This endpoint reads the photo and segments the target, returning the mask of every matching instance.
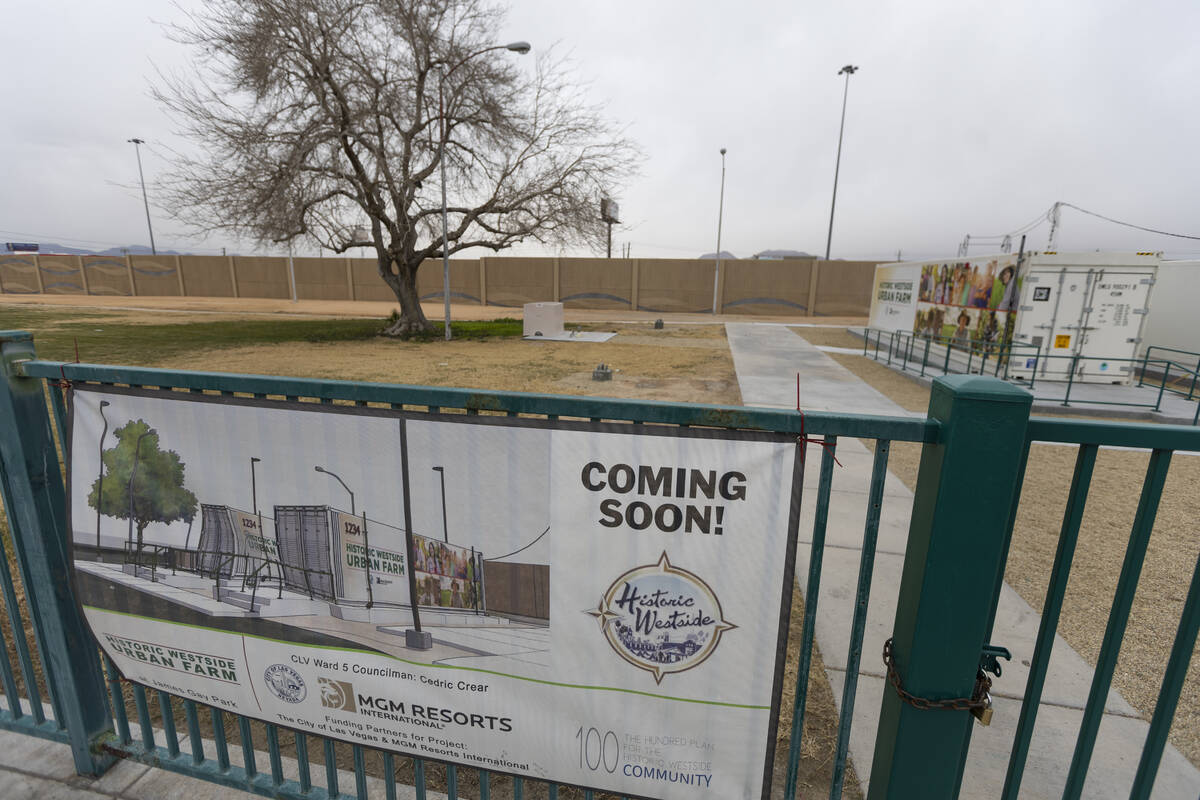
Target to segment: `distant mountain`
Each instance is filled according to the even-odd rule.
[[[39,253],[46,254],[89,255],[123,256],[127,253],[134,255],[142,255],[151,254],[151,248],[141,245],[130,245],[126,247],[113,247],[103,250],[73,247],[49,242],[39,243]],[[174,250],[160,250],[157,254],[168,255],[181,255],[185,254]]]
[[[722,250],[720,253],[721,260],[737,260],[736,256],[728,251]],[[710,260],[716,260],[718,254],[714,253],[706,253],[699,256],[699,259]]]
[[[762,260],[803,259],[808,259],[816,257],[806,252],[787,249],[769,249],[760,252],[753,255],[752,258]]]

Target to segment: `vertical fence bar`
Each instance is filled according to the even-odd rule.
[[[307,738],[306,734],[296,731],[294,735],[295,747],[297,756],[298,768],[298,780],[300,787],[301,793],[308,793],[311,789],[311,778],[310,763],[307,745]]]
[[[114,759],[91,745],[102,735],[113,730],[100,661],[70,582],[62,579],[70,570],[65,488],[55,451],[42,381],[22,376],[21,362],[36,358],[30,334],[19,332],[0,332],[0,478],[3,482],[11,536],[22,575],[29,612],[35,623],[44,669],[55,705],[56,721],[67,730],[76,769],[80,774],[99,775],[108,769]]]
[[[1145,555],[1171,459],[1171,451],[1156,449],[1151,454],[1138,507],[1133,524],[1104,637],[1096,663],[1095,670],[1076,745],[1063,794],[1063,800],[1077,800],[1081,796],[1096,739]]]
[[[794,800],[801,751],[803,728],[815,630],[815,623],[818,601],[834,462],[834,453],[838,438],[828,435],[825,440],[829,446],[822,448],[822,457],[814,517],[812,544],[810,550],[809,572],[804,597],[805,609],[797,674],[784,796],[786,800]]]
[[[169,756],[174,759],[180,753],[173,709],[170,695],[165,691],[159,689],[157,693],[162,719],[164,736]]]
[[[1200,558],[1198,558],[1164,677],[1130,797],[1131,800],[1149,800],[1151,791],[1187,672],[1190,659],[1200,631]]]
[[[103,659],[112,705],[112,711],[116,725],[116,730],[121,744],[128,745],[132,741],[123,693],[118,672],[116,666],[106,654]]]
[[[138,684],[133,684],[132,691],[144,748],[148,751],[153,751],[155,745],[146,696],[144,687]]]
[[[238,718],[243,764],[247,779],[252,779],[257,773],[257,767],[251,728],[249,719],[239,714]]]
[[[929,337],[925,337],[925,346],[920,373],[920,377],[924,377],[926,369],[928,366],[928,360],[932,339]]]
[[[35,671],[33,665],[15,591],[14,580],[8,565],[7,549],[0,539],[0,586],[3,590],[3,597],[23,678],[31,713],[37,723],[42,723],[45,719]],[[10,688],[8,678],[5,684],[6,693],[13,692],[9,696],[9,705],[17,718],[22,714],[19,697],[14,683]],[[5,508],[11,507],[8,497],[5,483],[0,480],[0,490],[4,495],[3,500]]]
[[[1167,384],[1169,370],[1173,362],[1165,361],[1163,369],[1163,375],[1155,405],[1153,410],[1156,412],[1160,411],[1162,398]]]
[[[480,800],[490,800],[490,773],[485,769],[478,770],[479,790],[479,796]]]
[[[417,758],[413,759],[414,783],[414,787],[416,796],[416,800],[426,800],[426,791],[425,768],[423,759]]]
[[[282,763],[277,728],[274,724],[266,723],[265,727],[272,784],[275,788],[283,783]]]
[[[1024,695],[1002,794],[1002,800],[1017,800],[1051,656],[1056,632],[1098,449],[1097,445],[1082,445],[1078,453],[1068,499],[1035,643]]]
[[[383,752],[383,767],[385,775],[385,800],[397,800],[396,779],[396,773],[394,759],[394,755],[389,752]],[[486,800],[486,793],[482,788],[482,779],[481,781],[481,800]]]
[[[356,792],[358,800],[368,800],[367,776],[366,774],[365,753],[363,749],[360,745],[353,745],[352,749],[355,779]]]
[[[1027,391],[989,376],[953,375],[933,381],[928,416],[940,423],[939,442],[923,447],[892,637],[892,650],[901,684],[911,694],[932,699],[971,696],[994,600],[992,576],[998,571],[1008,527],[1032,399]],[[974,719],[967,711],[923,710],[904,703],[891,687],[885,684],[869,787],[869,800],[957,796]]]
[[[323,737],[323,745],[324,763],[326,778],[326,787],[328,798],[335,798],[339,795],[338,780],[338,772],[336,760],[336,753],[335,744],[333,740],[327,737]]]
[[[228,748],[224,726],[223,712],[215,707],[210,707],[214,744],[216,752],[218,768],[222,772],[227,772],[230,766]]]
[[[831,800],[839,800],[842,793],[861,659],[880,518],[890,445],[888,440],[876,440],[859,569],[855,606],[843,688],[841,712],[830,793]]]
[[[446,764],[446,789],[448,800],[457,800],[458,794],[457,770],[455,764]]]
[[[200,729],[197,709],[194,700],[184,700],[184,710],[193,764],[201,764],[205,759],[203,748],[203,741]]]

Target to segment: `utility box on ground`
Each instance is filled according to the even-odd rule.
[[[523,336],[528,337],[555,337],[564,333],[563,304],[559,302],[539,302],[524,304],[523,325]]]

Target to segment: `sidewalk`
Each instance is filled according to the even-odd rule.
[[[800,405],[805,410],[914,417],[786,327],[729,323],[726,328],[744,405],[795,408],[797,372],[800,376]],[[835,468],[815,634],[835,699],[840,711],[873,456],[859,440],[841,438],[836,451],[843,468]],[[849,751],[865,794],[869,783],[877,720],[886,683],[880,654],[894,620],[913,494],[889,471],[886,484]],[[974,727],[961,798],[996,798],[1002,789],[1040,617],[1007,583],[1002,588],[992,641],[1006,646],[1014,653],[992,690],[995,712],[991,727]],[[1022,785],[1022,798],[1060,798],[1093,672],[1082,658],[1057,635]],[[1149,724],[1117,693],[1110,692],[1083,796],[1104,800],[1128,797]],[[1169,744],[1160,765],[1153,798],[1195,799],[1200,788],[1200,772]],[[803,587],[809,563],[816,475],[806,478],[806,506],[802,515],[796,570],[798,585]]]

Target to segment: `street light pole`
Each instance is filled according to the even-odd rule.
[[[329,475],[339,482],[348,493],[350,497],[351,507],[351,513],[353,516],[356,512],[354,493],[349,488],[343,480],[338,475],[319,466],[315,466],[315,471],[321,473]]]
[[[107,431],[108,423],[104,413],[104,408],[110,405],[109,401],[102,401],[100,403],[100,414],[104,423],[101,437],[99,443],[100,465],[99,470],[97,494],[97,516],[96,539],[97,554],[96,557],[97,562],[101,561],[100,552],[101,509],[103,501],[103,476],[104,472],[103,455],[103,446]]]
[[[448,545],[448,530],[447,511],[445,490],[444,469],[442,466],[436,466],[431,469],[439,474],[441,481],[441,490],[442,510],[444,534],[444,540]]]
[[[252,482],[252,513],[257,514],[258,512],[256,493],[256,486],[255,465],[261,461],[261,459],[257,457],[250,457],[250,467]]]
[[[716,263],[714,275],[712,313],[716,315],[718,306],[718,292],[719,276],[722,258],[721,247],[721,239],[723,216],[723,201],[726,166],[725,158],[727,150],[724,146],[720,149],[721,161],[721,176],[718,223],[716,257]]]
[[[152,253],[156,255],[156,249],[153,234],[147,196],[145,186],[141,160],[140,159],[140,145],[144,143],[144,140],[135,137],[126,141],[135,144],[135,151],[138,165],[140,182],[142,191]]]
[[[443,288],[444,310],[444,337],[447,342],[452,340],[450,302],[450,274],[448,244],[448,219],[445,150],[448,131],[445,118],[444,85],[446,78],[457,68],[476,56],[496,50],[504,49],[524,55],[532,49],[528,42],[519,41],[508,44],[486,48],[469,55],[450,68],[443,60],[434,63],[439,69],[439,127],[440,133],[439,154],[441,185],[441,212],[443,227]]]
[[[848,95],[848,84],[850,76],[861,68],[853,65],[845,65],[837,74],[846,75],[837,154],[835,166],[835,174],[828,235],[825,256],[826,261],[830,259],[831,242],[839,172],[840,168],[840,156],[842,148],[844,129],[845,114]]]

